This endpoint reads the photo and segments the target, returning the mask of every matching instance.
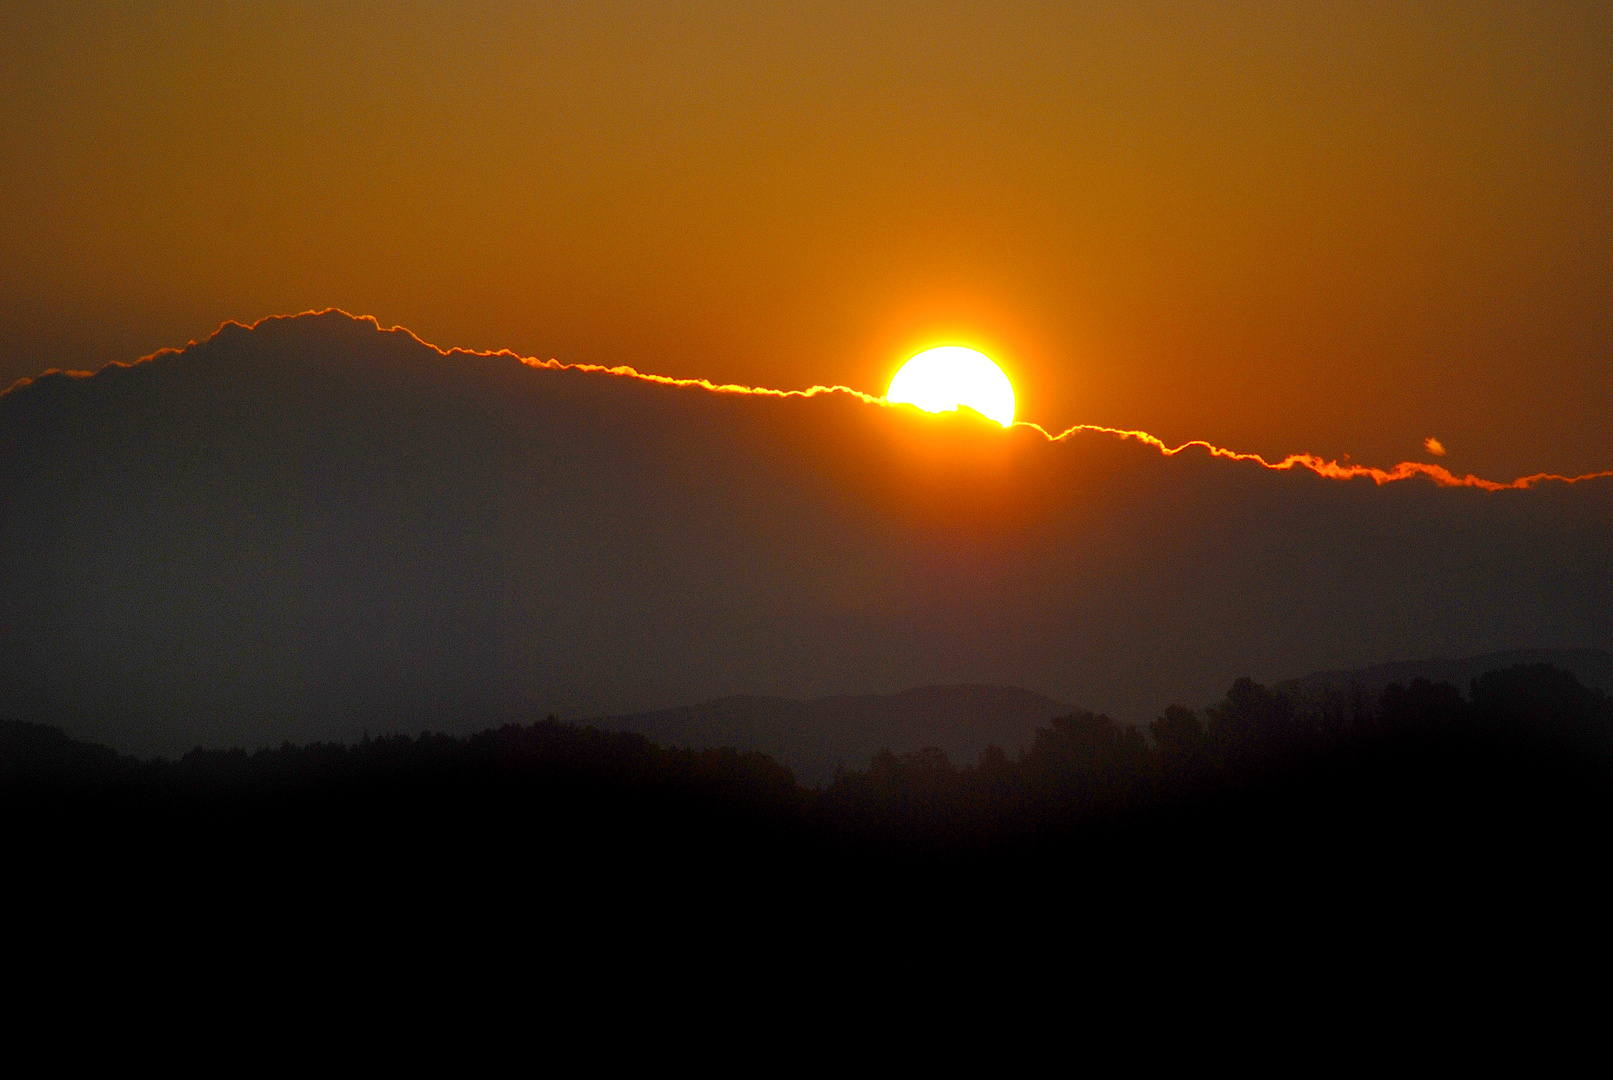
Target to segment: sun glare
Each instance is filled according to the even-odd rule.
[[[1013,422],[1015,407],[1013,388],[1004,372],[990,359],[978,351],[963,347],[947,346],[927,350],[909,359],[892,379],[886,398],[890,403],[907,403],[931,413],[955,411],[961,406],[966,406],[1006,427]]]

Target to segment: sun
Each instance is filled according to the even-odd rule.
[[[1015,398],[1012,386],[1004,372],[989,358],[976,350],[955,346],[945,346],[921,352],[908,360],[892,379],[886,398],[889,402],[911,404],[927,412],[955,411],[961,406],[966,406],[1006,427],[1012,424],[1015,410]]]

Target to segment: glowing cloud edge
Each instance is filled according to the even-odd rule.
[[[1173,448],[1149,432],[1078,423],[1055,434],[1033,422],[1016,420],[1004,430],[1028,429],[1056,444],[1084,431],[1142,442],[1168,457],[1199,447],[1214,457],[1255,464],[1279,472],[1301,467],[1327,479],[1346,480],[1369,478],[1379,485],[1423,477],[1442,487],[1475,488],[1490,492],[1527,489],[1544,482],[1574,483],[1613,477],[1613,469],[1572,476],[1542,472],[1500,483],[1470,474],[1460,477],[1441,466],[1422,462],[1404,461],[1387,470],[1369,466],[1346,465],[1308,453],[1292,454],[1274,463],[1259,454],[1234,451],[1202,440],[1191,440]],[[444,357],[509,358],[531,368],[605,374],[674,387],[700,389],[715,393],[756,395],[777,398],[809,398],[827,394],[844,394],[868,404],[891,408],[917,408],[839,385],[816,385],[803,390],[783,390],[643,373],[628,365],[608,366],[520,356],[511,350],[443,349],[401,326],[383,327],[374,316],[356,316],[335,307],[289,315],[268,316],[249,324],[227,320],[208,340],[232,327],[251,331],[264,323],[320,315],[340,315],[375,326],[378,331],[403,334]],[[0,393],[0,399],[47,377],[90,378],[111,368],[126,368],[181,353],[199,343],[193,340],[183,348],[164,348],[130,363],[111,361],[97,372],[48,369],[39,376],[20,378]]]

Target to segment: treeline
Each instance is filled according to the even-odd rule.
[[[444,856],[582,858],[757,860],[850,851],[887,855],[1008,853],[1141,829],[1181,847],[1255,833],[1280,846],[1353,836],[1402,843],[1409,831],[1443,828],[1463,843],[1485,843],[1529,829],[1579,830],[1606,825],[1613,770],[1613,702],[1561,670],[1540,664],[1485,674],[1463,692],[1447,684],[1391,685],[1376,702],[1360,697],[1303,702],[1244,678],[1202,713],[1174,705],[1143,730],[1083,711],[1054,720],[1019,754],[992,748],[962,767],[937,750],[876,754],[866,769],[841,769],[824,790],[802,788],[785,768],[763,754],[661,748],[638,736],[545,720],[460,738],[442,735],[402,736],[244,752],[196,750],[177,760],[140,760],[69,739],[58,730],[12,720],[0,726],[0,793],[18,835],[148,844],[280,843],[288,853],[315,843],[365,856],[432,849]]]
[[[142,760],[69,739],[56,729],[20,722],[0,723],[0,809],[12,823],[11,852],[39,863],[67,854],[138,878],[194,876],[200,866],[220,867],[227,878],[250,879],[267,872],[340,881],[390,879],[413,889],[412,867],[427,867],[441,881],[506,877],[524,887],[557,874],[575,883],[615,872],[626,862],[650,870],[706,865],[738,845],[786,858],[798,827],[803,793],[787,770],[763,754],[662,748],[635,734],[609,733],[550,719],[528,725],[510,724],[467,737],[432,734],[367,738],[354,745],[323,743],[248,751],[195,749],[176,760]]]
[[[1488,673],[1473,681],[1467,694],[1446,683],[1391,684],[1375,702],[1356,694],[1301,701],[1246,678],[1236,681],[1221,701],[1199,712],[1173,704],[1143,732],[1102,715],[1079,711],[1038,730],[1033,745],[1013,757],[989,747],[976,765],[959,768],[938,750],[877,754],[867,770],[841,770],[820,800],[822,814],[841,830],[868,838],[901,838],[938,848],[1034,842],[1096,825],[1216,821],[1274,832],[1395,835],[1438,816],[1476,842],[1553,817],[1558,833],[1604,823],[1613,797],[1613,700],[1551,665],[1539,664]]]
[[[247,806],[265,800],[376,795],[469,778],[484,786],[514,780],[542,783],[579,783],[605,788],[713,798],[758,806],[790,802],[798,790],[790,771],[763,754],[723,749],[698,751],[662,748],[638,734],[605,732],[589,727],[563,723],[551,718],[529,725],[509,724],[466,737],[441,734],[367,736],[357,744],[317,743],[247,751],[195,749],[176,760],[138,758],[69,738],[58,729],[14,720],[0,723],[0,788],[8,799],[69,800],[123,799],[178,806],[200,801]]]

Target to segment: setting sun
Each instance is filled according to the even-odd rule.
[[[893,378],[885,398],[892,403],[907,403],[929,412],[955,411],[961,406],[966,406],[1006,427],[1014,421],[1015,395],[1007,376],[992,360],[975,350],[954,345],[927,350],[909,359]]]

